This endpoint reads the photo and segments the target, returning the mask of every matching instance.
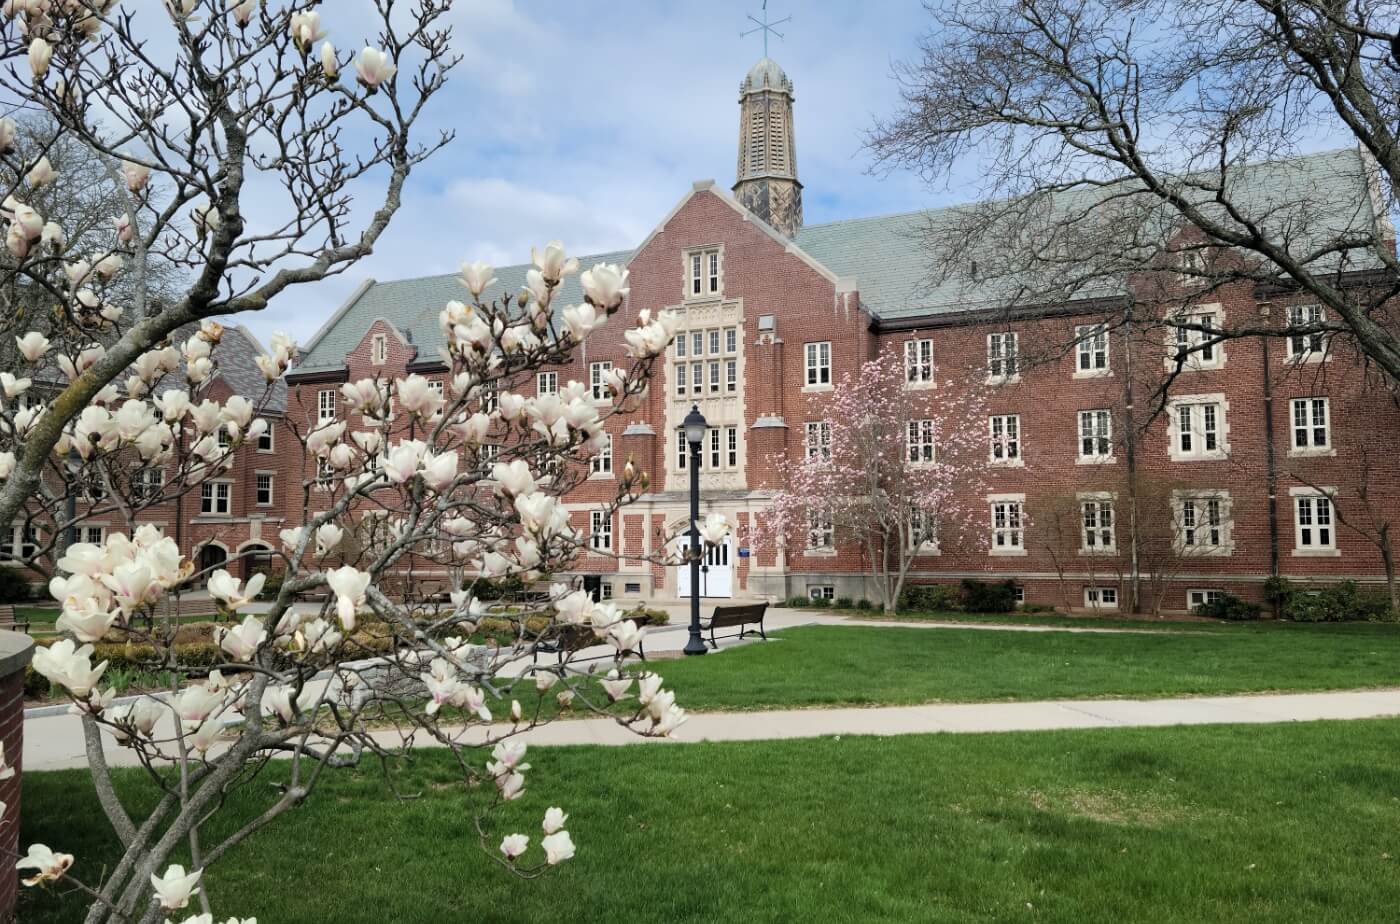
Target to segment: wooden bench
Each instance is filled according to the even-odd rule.
[[[532,652],[532,662],[537,663],[540,652],[552,652],[556,654],[558,663],[562,663],[566,655],[572,655],[590,647],[612,644],[605,638],[599,638],[590,626],[566,624],[558,626],[545,637],[536,642]],[[644,649],[644,639],[639,639],[636,648],[622,654],[635,653],[641,660],[646,661]]]
[[[217,619],[219,607],[217,601],[210,599],[193,599],[183,598],[177,601],[174,597],[164,597],[156,604],[155,613],[157,618],[173,617],[178,618],[194,616],[207,616]]]
[[[31,624],[28,618],[21,618],[16,607],[12,605],[1,605],[0,610],[0,630],[6,630],[22,632],[26,634],[30,634]]]
[[[711,647],[718,649],[715,628],[740,627],[740,632],[736,635],[728,635],[723,637],[736,637],[741,638],[755,630],[746,630],[745,626],[754,624],[758,626],[757,632],[766,642],[766,634],[763,623],[768,603],[732,606],[716,606],[708,622],[702,622],[702,628],[709,630]]]

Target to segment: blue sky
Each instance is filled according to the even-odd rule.
[[[286,294],[261,314],[240,318],[261,338],[282,329],[304,342],[361,281],[453,272],[464,259],[483,259],[502,265],[528,261],[529,245],[558,237],[576,254],[631,247],[641,240],[697,179],[714,178],[727,188],[735,177],[738,83],[763,52],[759,35],[739,39],[748,13],[758,14],[761,0],[709,0],[701,4],[630,0],[460,0],[454,9],[457,48],[465,57],[448,88],[435,99],[424,127],[453,126],[458,139],[412,176],[403,207],[373,256],[342,277]],[[772,18],[793,17],[769,50],[795,83],[798,163],[808,224],[976,198],[976,189],[929,190],[908,174],[873,177],[860,139],[875,117],[894,111],[898,92],[890,76],[891,62],[911,57],[930,20],[917,0],[867,0],[861,3],[770,0]],[[367,0],[334,0],[322,13],[332,39],[342,50],[360,46],[368,33]]]

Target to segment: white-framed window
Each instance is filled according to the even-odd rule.
[[[1017,605],[1023,605],[1025,602],[1025,589],[1023,585],[1015,585],[1013,588],[1014,599]]]
[[[591,473],[595,475],[610,475],[613,470],[613,442],[612,435],[605,433],[603,447],[592,455],[590,461]]]
[[[808,421],[805,426],[805,454],[808,462],[831,462],[831,429],[829,421]]]
[[[9,560],[28,560],[37,555],[39,548],[39,537],[37,529],[33,524],[20,524],[11,525],[0,534],[0,559]]]
[[[692,333],[691,338],[691,352],[692,356],[699,357],[704,355],[704,337],[703,332],[697,331]]]
[[[553,395],[557,394],[559,389],[557,372],[550,371],[537,373],[537,394],[540,396]]]
[[[805,344],[805,387],[818,387],[831,385],[831,344],[828,340],[820,342],[810,342]]]
[[[989,418],[989,435],[990,439],[989,460],[991,464],[1004,465],[1021,465],[1022,461],[1020,449],[1021,431],[1019,415],[994,415]]]
[[[376,334],[372,340],[372,361],[374,365],[384,365],[387,361],[387,339],[385,335],[381,334]]]
[[[738,380],[737,373],[737,360],[731,360],[726,361],[725,379],[726,383],[725,388],[726,392],[731,393],[737,392],[737,384]]]
[[[594,510],[590,512],[590,530],[591,534],[590,545],[593,550],[603,552],[611,552],[613,545],[612,517],[608,511]]]
[[[738,469],[738,431],[736,427],[725,427],[725,434],[727,461],[728,468],[734,469]]]
[[[674,345],[675,357],[682,358],[687,355],[687,349],[688,337],[685,333],[681,333],[675,338]]]
[[[500,445],[492,443],[483,443],[478,449],[477,459],[478,471],[484,476],[489,476],[500,455]]]
[[[156,467],[138,469],[132,476],[132,500],[142,502],[156,499],[163,488],[165,480],[165,474],[164,469]]]
[[[612,582],[602,582],[600,585],[600,597],[605,601],[613,599],[614,595],[614,588]]]
[[[1336,540],[1332,502],[1329,494],[1310,489],[1292,489],[1295,523],[1295,553],[1322,552],[1332,552],[1336,550]]]
[[[606,379],[607,374],[612,370],[612,364],[609,360],[590,363],[589,369],[591,398],[596,402],[608,401],[610,397]]]
[[[333,389],[321,389],[318,394],[318,423],[324,423],[334,420],[337,413],[337,392]]]
[[[721,331],[718,329],[712,329],[707,331],[708,344],[710,355],[720,355],[721,351]]]
[[[1024,495],[994,495],[989,498],[991,518],[990,553],[994,555],[1001,554],[1025,554],[1024,535]]]
[[[1322,331],[1292,334],[1287,337],[1287,359],[1303,361],[1319,360],[1325,356],[1327,343],[1326,336]],[[1304,327],[1323,324],[1327,317],[1321,305],[1296,305],[1287,307],[1287,320],[1289,328]]]
[[[201,484],[201,513],[212,515],[229,515],[231,508],[231,483],[226,481],[206,481]]]
[[[481,410],[484,414],[493,414],[499,406],[499,400],[501,385],[500,380],[494,380],[484,384],[480,392]]]
[[[1087,554],[1116,552],[1115,520],[1112,495],[1086,494],[1080,496],[1081,520],[1081,550]]]
[[[688,389],[687,366],[684,364],[677,364],[674,371],[675,389],[675,393],[677,397],[683,397],[687,395]]]
[[[274,476],[270,473],[256,473],[255,478],[256,505],[261,506],[271,506],[274,500],[273,491]]]
[[[684,429],[677,429],[677,470],[684,470],[688,468],[690,451],[689,446]]]
[[[1224,591],[1217,589],[1187,589],[1187,611],[1194,613],[1206,606],[1217,603],[1224,598]]]
[[[937,518],[934,512],[915,507],[910,510],[908,540],[911,547],[926,552],[936,552],[938,547],[937,524]]]
[[[1225,417],[1226,403],[1222,394],[1177,397],[1171,400],[1168,407],[1169,457],[1177,461],[1224,458],[1228,452],[1228,428]]]
[[[1168,368],[1175,368],[1178,360],[1188,369],[1209,369],[1218,368],[1224,364],[1224,350],[1216,332],[1221,326],[1222,313],[1217,307],[1204,310],[1196,309],[1176,313],[1172,318],[1172,347],[1166,360]]]
[[[1114,587],[1085,587],[1084,592],[1084,603],[1086,608],[1093,609],[1103,609],[1114,610],[1118,609],[1118,589]]]
[[[232,437],[225,425],[221,425],[216,433],[216,442],[219,449],[225,451],[231,448],[232,442]]]
[[[905,356],[906,382],[911,385],[924,385],[933,383],[933,339],[918,339],[905,342]]]
[[[704,372],[704,363],[692,363],[690,367],[691,373],[691,389],[693,394],[702,394],[704,386],[703,378]]]
[[[1079,461],[1101,461],[1111,459],[1113,454],[1111,411],[1107,409],[1081,410],[1078,415],[1079,427]]]
[[[808,585],[808,592],[809,599],[821,602],[829,602],[834,600],[834,585],[827,584],[825,585]]]
[[[990,333],[987,337],[988,379],[997,382],[1009,382],[1019,379],[1019,355],[1018,334],[1011,332]]]
[[[334,479],[335,471],[327,459],[318,458],[316,462],[316,473],[314,481],[316,487],[324,489],[328,488]],[[381,462],[377,455],[373,467],[374,472],[379,472]]]
[[[807,546],[808,551],[834,550],[834,524],[829,510],[809,510],[808,517]]]
[[[1224,492],[1176,492],[1174,498],[1178,552],[1184,555],[1207,554],[1228,554],[1231,550],[1231,504],[1229,495]]]
[[[81,542],[96,545],[102,545],[105,543],[106,531],[106,527],[99,525],[84,525],[79,531],[79,538]]]
[[[689,297],[701,297],[718,294],[721,290],[720,253],[719,248],[705,249],[689,253],[689,277],[687,290]]]
[[[934,420],[930,419],[908,420],[906,432],[906,460],[911,464],[934,463],[936,454]]]
[[[711,394],[718,394],[721,390],[722,363],[718,361],[711,361],[709,364],[709,390]]]
[[[709,445],[710,459],[709,464],[710,468],[717,470],[722,467],[723,452],[722,449],[722,433],[720,428],[713,428],[709,430]]]
[[[275,451],[274,438],[274,425],[272,421],[266,421],[267,427],[259,436],[257,442],[257,451],[264,453],[271,453]]]
[[[1291,427],[1292,437],[1290,453],[1296,455],[1316,454],[1331,450],[1332,446],[1330,438],[1330,410],[1328,397],[1306,397],[1291,400]]]
[[[725,343],[724,348],[725,352],[731,354],[737,352],[737,327],[729,327],[724,330]]]
[[[1104,323],[1076,326],[1076,377],[1091,377],[1110,374],[1108,329]]]

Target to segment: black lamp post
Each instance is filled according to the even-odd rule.
[[[699,529],[698,531],[701,445],[709,424],[694,404],[692,409],[683,421],[683,428],[689,448],[690,482],[690,530],[689,557],[691,618],[690,623],[690,637],[684,649],[685,655],[702,655],[707,653],[707,648],[701,637],[700,614],[700,568],[701,558]]]

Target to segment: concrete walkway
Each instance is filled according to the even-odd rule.
[[[1256,724],[1325,720],[1348,720],[1400,716],[1400,688],[1364,691],[1137,700],[1119,699],[791,710],[692,714],[676,735],[676,741],[753,741],[852,735],[893,735],[939,733],[972,733],[1219,724]],[[64,714],[25,721],[23,767],[28,772],[86,767],[78,718]],[[536,745],[626,745],[658,740],[638,737],[609,719],[564,720],[521,734],[521,739]],[[132,752],[108,742],[107,753],[113,766],[133,766]],[[377,736],[387,746],[398,745],[397,735],[386,731]],[[475,729],[462,737],[465,744],[479,739],[483,730]],[[435,746],[424,738],[418,746]]]

